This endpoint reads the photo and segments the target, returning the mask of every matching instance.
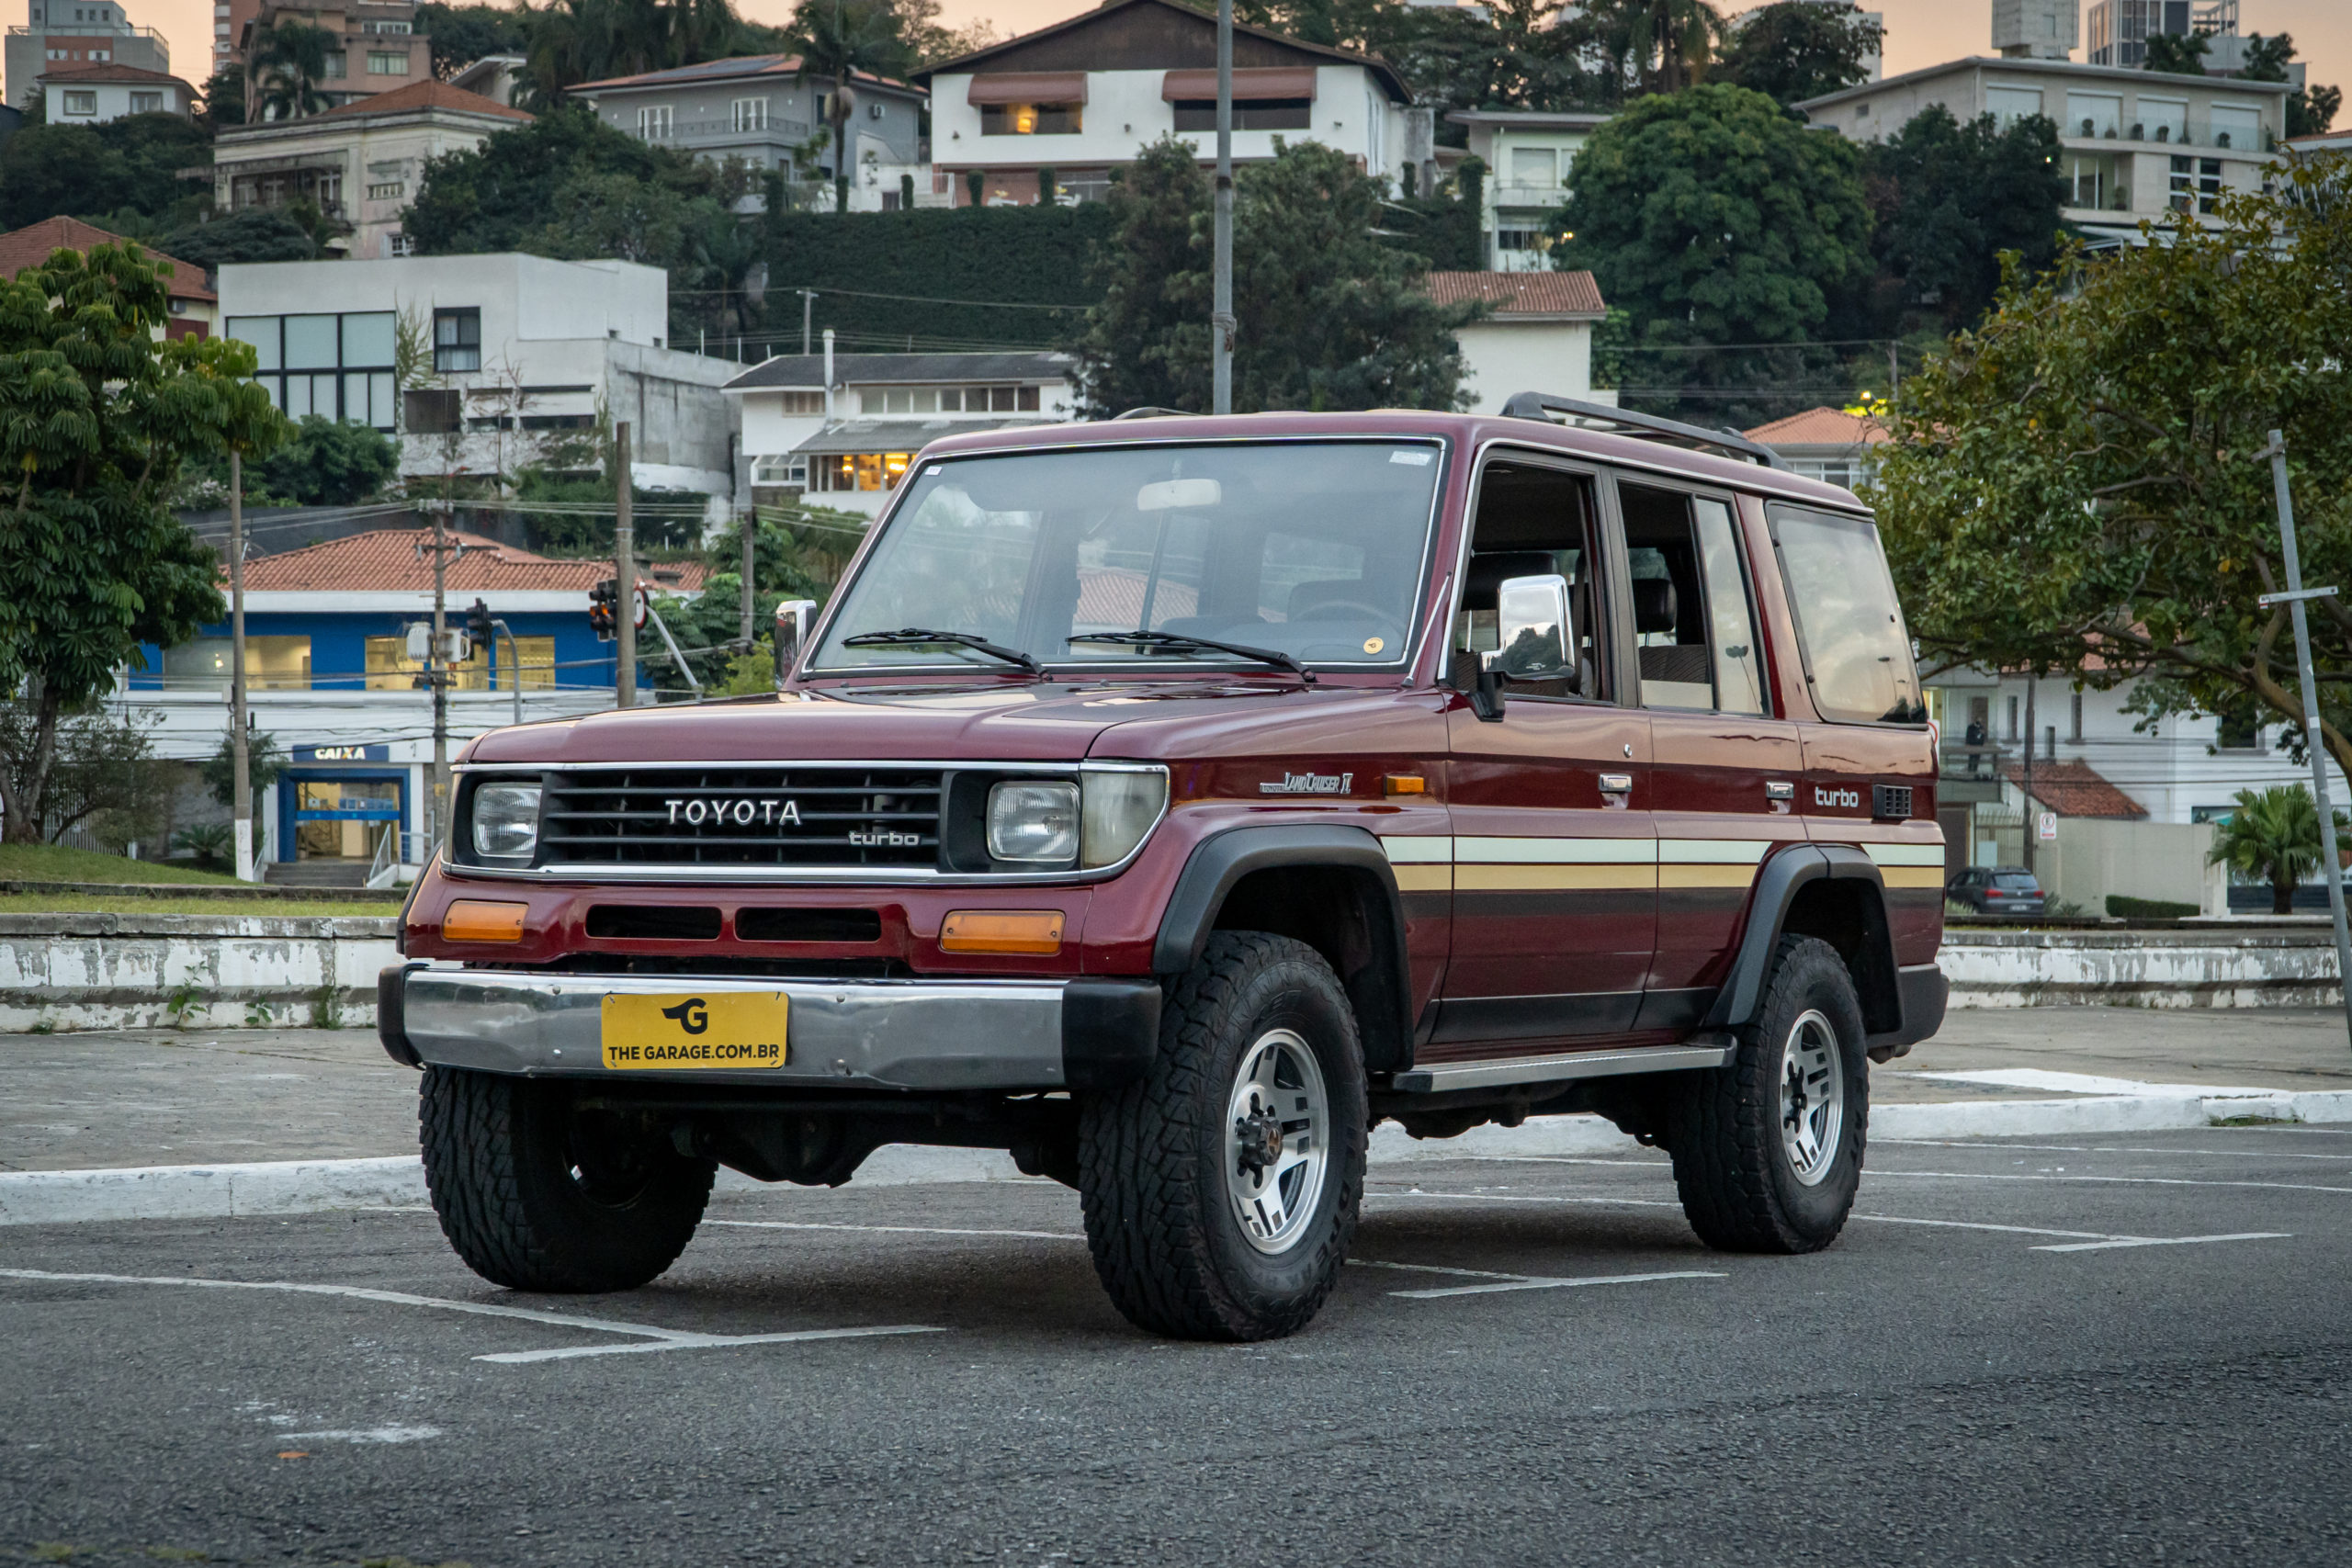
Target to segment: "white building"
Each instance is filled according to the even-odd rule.
[[[1996,52],[2006,58],[2067,60],[2081,42],[2080,0],[1992,0],[1992,44]]]
[[[1551,235],[1544,220],[1568,198],[1570,168],[1593,130],[1611,118],[1602,113],[1471,109],[1448,113],[1448,121],[1466,128],[1467,152],[1486,165],[1481,216],[1481,254],[1488,267],[1500,272],[1543,272],[1550,267]]]
[[[28,0],[25,25],[8,28],[5,44],[6,91],[8,107],[26,108],[43,72],[60,66],[96,64],[123,65],[161,73],[171,72],[169,42],[155,28],[132,25],[122,6],[108,0]]]
[[[1855,491],[1874,482],[1876,469],[1871,449],[1891,438],[1884,422],[1870,415],[1851,413],[1838,408],[1818,407],[1746,431],[1747,437],[1772,448],[1798,474]]]
[[[616,261],[564,262],[515,254],[232,265],[219,269],[223,333],[256,345],[262,383],[289,416],[316,412],[401,433],[403,476],[504,475],[533,463],[582,463],[602,420],[631,422],[634,479],[639,486],[702,492],[719,514],[732,502],[736,417],[719,389],[741,367],[667,346],[667,277],[661,269]],[[420,356],[400,383],[402,335]]]
[[[53,125],[97,125],[140,114],[168,113],[186,118],[193,113],[198,95],[190,84],[172,74],[123,64],[60,64],[46,67],[39,77],[48,122]]]
[[[1002,427],[1066,422],[1078,416],[1074,366],[1067,355],[1026,352],[988,353],[832,354],[830,331],[823,355],[775,356],[733,378],[723,389],[738,404],[751,493],[760,503],[792,504],[805,496],[813,504],[877,515],[923,446],[947,434]]]
[[[1057,194],[1099,198],[1112,171],[1165,135],[1180,135],[1207,162],[1215,160],[1216,29],[1214,17],[1173,0],[1111,0],[1100,7],[916,74],[931,92],[933,191],[960,205],[1025,205],[1038,200],[1042,175],[1051,173]],[[1278,141],[1317,141],[1345,153],[1401,189],[1408,164],[1424,190],[1435,172],[1431,110],[1416,106],[1403,79],[1383,61],[1237,24],[1233,30],[1234,158],[1238,162],[1269,160]]]
[[[2140,224],[2177,211],[2209,217],[2225,191],[2259,189],[2284,130],[2288,84],[2166,74],[2053,60],[1971,58],[1913,72],[1797,104],[1813,124],[1865,142],[1890,139],[1920,112],[1940,105],[1963,125],[1989,113],[2003,126],[2039,114],[2058,126],[2069,201],[2063,217],[2098,242],[2137,243]]]
[[[1470,395],[1469,412],[1497,413],[1512,395],[1525,390],[1614,404],[1614,389],[1597,394],[1591,385],[1591,339],[1594,327],[1606,318],[1606,308],[1591,272],[1433,272],[1427,276],[1425,289],[1442,306],[1479,300],[1491,308],[1486,316],[1454,331],[1465,368],[1464,388]]]

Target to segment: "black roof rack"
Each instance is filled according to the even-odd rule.
[[[1191,411],[1159,406],[1146,405],[1129,409],[1112,417],[1114,421],[1169,416],[1192,417]]]
[[[1501,410],[1503,417],[1536,420],[1550,423],[1554,413],[1566,414],[1571,423],[1596,426],[1628,436],[1714,449],[1749,459],[1766,467],[1787,470],[1791,466],[1770,448],[1730,430],[1715,430],[1609,406],[1527,390],[1511,396]]]

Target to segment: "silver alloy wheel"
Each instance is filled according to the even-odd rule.
[[[1840,1150],[1845,1094],[1842,1055],[1835,1027],[1821,1010],[1811,1009],[1795,1020],[1785,1041],[1781,1074],[1781,1124],[1784,1149],[1796,1179],[1805,1186],[1817,1185],[1830,1172]]]
[[[1317,1207],[1329,1164],[1331,1106],[1318,1062],[1302,1037],[1289,1029],[1273,1029],[1262,1035],[1244,1053],[1229,1100],[1224,1137],[1226,1179],[1234,1215],[1250,1245],[1263,1254],[1280,1254],[1292,1248],[1305,1233]]]

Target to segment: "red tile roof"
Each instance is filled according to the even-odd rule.
[[[748,79],[763,76],[798,76],[803,64],[799,55],[751,55],[718,59],[647,73],[578,84],[566,90],[572,93],[608,89],[655,86],[688,87],[700,84]],[[909,83],[863,71],[851,71],[848,78],[854,83],[868,83],[913,91]]]
[[[1884,423],[1871,416],[1851,414],[1838,408],[1819,407],[1778,420],[1745,432],[1749,439],[1770,446],[1875,446],[1892,438]]]
[[[247,592],[430,592],[433,585],[431,557],[418,548],[431,542],[430,528],[393,528],[376,530],[329,542],[254,558],[244,570]],[[494,592],[576,592],[584,595],[594,584],[614,575],[611,559],[550,558],[481,536],[454,531],[448,536],[468,547],[447,567],[446,590],[450,596]],[[657,591],[699,590],[708,574],[706,564],[696,561],[658,564],[651,586]]]
[[[438,108],[528,122],[535,117],[488,97],[429,79],[387,92],[362,97],[310,118],[314,120],[337,117],[418,111]],[[295,121],[266,121],[271,129],[286,129]]]
[[[38,82],[146,85],[172,85],[179,88],[184,96],[183,107],[196,97],[196,90],[188,82],[170,73],[115,63],[94,62],[58,62],[46,65],[38,77]]]
[[[1570,315],[1603,318],[1607,310],[1594,276],[1589,271],[1515,273],[1468,271],[1443,271],[1429,273],[1424,288],[1438,304],[1448,305],[1476,300],[1493,304],[1495,317],[1508,318],[1518,315]]]
[[[0,236],[0,276],[13,277],[20,272],[45,263],[55,250],[65,249],[86,253],[95,244],[137,243],[74,219],[57,216]],[[215,302],[218,297],[206,285],[205,270],[143,246],[153,258],[170,263],[173,271],[166,288],[172,297]]]
[[[2034,770],[2033,795],[2042,807],[2063,817],[2139,818],[2148,817],[2148,811],[2086,763],[2037,761]],[[2023,764],[2008,763],[2002,769],[2009,782],[2023,786]]]

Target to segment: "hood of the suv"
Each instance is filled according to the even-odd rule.
[[[1164,721],[1148,727],[1164,744],[1167,722],[1193,715],[1216,729],[1264,709],[1263,722],[1317,702],[1317,695],[1283,681],[1215,682],[861,685],[704,704],[609,711],[574,719],[534,723],[492,732],[474,740],[460,760],[480,762],[733,761],[812,760],[964,761],[1076,761],[1095,753],[1099,738],[1115,726],[1144,718]]]

